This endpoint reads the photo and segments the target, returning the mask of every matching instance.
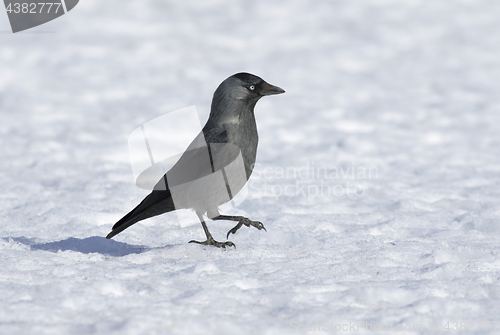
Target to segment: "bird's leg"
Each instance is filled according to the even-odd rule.
[[[265,229],[263,230],[267,231],[262,223],[258,221],[253,221],[245,217],[241,216],[236,216],[220,215],[211,219],[214,220],[223,220],[238,221],[238,224],[230,230],[229,230],[227,234],[227,238],[228,238],[230,233],[235,234],[237,231],[239,229],[244,225],[248,227],[253,226],[258,229],[260,230]]]
[[[196,243],[206,245],[212,245],[220,248],[220,247],[224,248],[227,246],[232,246],[236,248],[234,243],[230,241],[224,242],[219,242],[214,240],[209,231],[207,227],[205,222],[200,218],[201,223],[205,232],[207,239],[207,240],[202,242],[193,240],[189,241],[189,243]]]

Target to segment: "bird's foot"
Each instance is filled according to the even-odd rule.
[[[242,218],[235,227],[228,231],[227,235],[227,239],[231,233],[234,234],[244,225],[248,227],[252,226],[260,230],[265,229],[263,230],[267,231],[262,223],[258,221],[253,221],[247,218]]]
[[[189,241],[189,243],[195,243],[205,245],[212,245],[219,248],[224,248],[227,246],[236,248],[235,244],[234,243],[230,241],[224,242],[219,242],[210,237],[205,241],[202,242],[193,240]]]

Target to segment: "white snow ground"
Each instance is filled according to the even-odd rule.
[[[500,321],[500,19],[500,2],[481,0],[429,1],[419,0],[245,1],[83,0],[70,13],[54,21],[22,33],[11,34],[6,14],[0,14],[0,252],[0,334],[229,334],[394,333],[374,330],[391,326],[401,334],[456,333],[479,329],[478,334],[499,334],[479,321]],[[112,240],[103,239],[113,224],[148,193],[134,186],[128,158],[127,136],[139,125],[169,111],[195,104],[205,121],[213,92],[221,80],[239,71],[249,71],[286,90],[287,94],[262,99],[255,108],[260,135],[257,170],[250,181],[249,198],[239,208],[240,212],[264,223],[268,233],[245,227],[230,238],[238,248],[225,250],[186,243],[204,237],[200,225],[180,228],[173,213],[136,224]],[[223,240],[232,222],[207,223],[216,239]],[[345,326],[356,322],[372,324],[373,330]],[[311,324],[322,324],[323,328],[307,332]],[[293,167],[302,174],[293,176]]]

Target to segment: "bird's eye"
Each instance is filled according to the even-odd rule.
[[[254,84],[253,86],[252,84],[250,87],[249,85],[249,89],[253,91],[255,88]]]

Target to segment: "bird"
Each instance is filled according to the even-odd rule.
[[[270,84],[258,76],[249,73],[241,72],[227,78],[217,88],[213,96],[209,118],[202,130],[187,148],[176,163],[163,176],[156,184],[151,193],[131,211],[113,225],[112,230],[105,238],[110,239],[132,225],[142,220],[178,209],[192,209],[198,217],[206,236],[206,241],[192,240],[188,242],[222,248],[229,247],[236,247],[232,241],[220,242],[215,240],[209,231],[204,219],[204,215],[213,220],[227,220],[237,222],[236,226],[229,230],[225,239],[229,239],[229,234],[234,234],[244,225],[266,230],[261,221],[254,221],[242,216],[221,215],[218,207],[230,201],[244,186],[250,177],[255,166],[258,141],[258,134],[254,111],[257,102],[264,96],[286,93],[282,88]]]

